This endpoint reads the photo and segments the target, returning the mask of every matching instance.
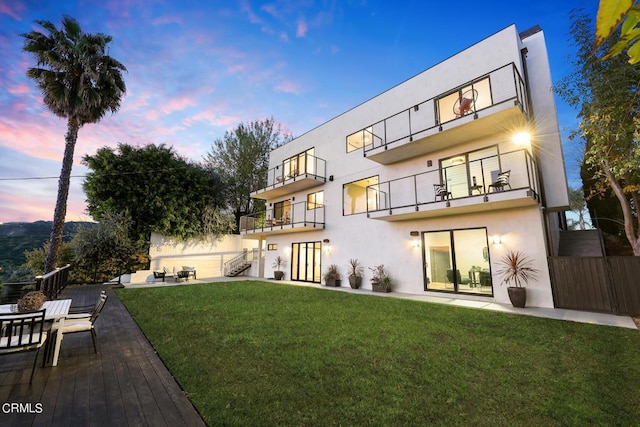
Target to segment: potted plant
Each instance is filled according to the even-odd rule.
[[[354,289],[358,289],[361,285],[362,281],[362,273],[363,269],[358,259],[349,259],[349,273],[348,275],[350,287]]]
[[[532,266],[533,261],[522,253],[518,251],[509,251],[500,261],[501,268],[497,273],[502,276],[502,282],[508,286],[508,292],[511,303],[515,307],[521,308],[525,307],[526,301],[526,286],[530,280],[535,280],[538,272],[538,270]]]
[[[286,266],[286,261],[283,257],[279,256],[277,256],[274,260],[272,267],[277,269],[274,272],[274,278],[277,280],[282,280],[284,276],[284,272],[280,269],[285,266]]]
[[[337,287],[341,285],[341,278],[338,272],[338,268],[336,264],[331,264],[325,272],[323,277],[325,281],[325,286]]]
[[[373,272],[373,276],[371,280],[372,286],[372,290],[375,292],[390,292],[392,287],[392,283],[391,278],[383,265],[379,265],[372,268],[368,268]]]

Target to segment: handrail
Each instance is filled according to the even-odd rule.
[[[295,156],[287,158],[278,165],[268,170],[267,173],[266,186],[252,190],[257,191],[275,187],[279,185],[283,185],[289,182],[293,182],[297,180],[308,176],[326,181],[326,160],[305,152]],[[289,161],[291,164],[293,157],[297,161],[301,159],[302,155],[304,159],[303,165],[296,163],[295,167],[287,169],[285,166]]]
[[[362,149],[365,156],[370,151],[404,140],[412,141],[418,136],[423,133],[442,126],[443,124],[467,116],[463,115],[450,118],[444,117],[439,106],[439,101],[467,87],[472,87],[487,78],[491,79],[490,90],[489,94],[491,99],[488,105],[476,109],[476,99],[473,100],[473,107],[470,111],[476,114],[480,111],[508,102],[513,102],[521,108],[525,114],[528,114],[529,106],[525,84],[515,64],[511,62],[444,92],[385,118],[347,136],[347,140],[354,135],[362,132]],[[509,85],[508,91],[498,91],[502,87],[499,83],[512,79]],[[508,76],[500,74],[511,66],[512,73]]]
[[[446,177],[456,175],[464,177],[460,182],[455,183],[461,187],[457,192],[452,188],[446,188],[451,194],[447,200],[488,194],[492,171],[504,170],[511,170],[510,186],[512,190],[527,188],[531,189],[538,196],[539,186],[535,161],[527,149],[520,149],[474,160],[460,165],[450,166],[394,179],[367,186],[366,191],[367,200],[372,200],[371,206],[367,203],[367,212],[374,212],[421,205],[438,202],[433,186],[448,182]],[[470,181],[471,178],[476,178],[476,182]]]
[[[223,264],[223,275],[226,275],[230,271],[237,267],[246,262],[250,262],[256,260],[258,257],[258,248],[252,248],[251,251],[245,250],[242,253],[228,261]]]
[[[69,263],[67,265],[40,276],[36,276],[36,290],[42,291],[49,300],[55,300],[60,293],[67,286],[68,280],[68,276],[71,266]]]
[[[265,230],[282,229],[287,226],[308,225],[308,224],[324,226],[324,204],[310,203],[305,201],[290,204],[286,210],[283,206],[282,218],[275,218],[273,209],[261,211],[253,214],[242,216],[240,219],[240,232],[250,230]]]

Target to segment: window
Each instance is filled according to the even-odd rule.
[[[461,154],[444,159],[440,161],[441,175],[442,183],[446,184],[447,189],[451,194],[452,198],[466,197],[485,193],[492,181],[492,172],[499,169],[497,146],[492,146],[479,150]]]
[[[473,83],[460,88],[456,91],[443,96],[436,101],[437,105],[439,119],[439,123],[444,123],[475,112],[492,105],[490,82],[489,76]]]
[[[285,180],[308,173],[310,174],[314,174],[316,169],[315,166],[314,147],[287,159],[283,163],[284,170],[283,172]]]
[[[287,200],[279,202],[273,204],[273,218],[277,223],[282,224],[282,223],[287,224],[290,222],[291,216],[291,204],[290,200]]]
[[[377,205],[377,192],[376,187],[379,181],[378,177],[374,176],[343,185],[343,215],[349,215],[367,212],[367,210],[375,210]],[[367,191],[367,186],[373,186]]]
[[[372,130],[372,126],[367,128],[359,131],[347,136],[346,149],[347,153],[360,149],[368,145],[372,144],[373,135]]]
[[[270,251],[272,251],[277,250],[278,246],[278,244],[268,244],[267,246],[267,250]]]
[[[488,242],[486,228],[478,229],[450,230],[423,233],[424,268],[425,290],[486,295],[493,295],[492,280],[488,250]]]
[[[312,210],[323,206],[323,199],[324,191],[318,191],[320,192],[311,193],[307,195],[307,210]]]

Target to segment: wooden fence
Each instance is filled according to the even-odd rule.
[[[630,256],[628,257],[549,257],[549,263],[555,307],[590,311],[594,311],[636,316],[640,315],[640,257]]]

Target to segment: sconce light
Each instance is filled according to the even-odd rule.
[[[412,242],[412,243],[413,248],[417,248],[416,249],[420,247],[420,240],[416,239],[415,238]]]
[[[502,243],[500,235],[494,235],[492,238],[492,243],[495,245],[500,245]]]
[[[419,232],[417,231],[410,231],[410,236],[415,237],[419,236]]]
[[[327,244],[331,242],[330,241],[328,238],[325,238],[323,241],[323,243]]]

